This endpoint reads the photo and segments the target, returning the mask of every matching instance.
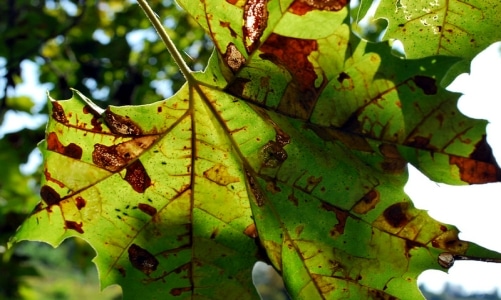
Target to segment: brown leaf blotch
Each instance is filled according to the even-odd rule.
[[[497,166],[497,163],[495,159],[493,154],[492,149],[488,143],[486,137],[485,133],[479,142],[475,145],[474,151],[468,156],[472,159],[488,163],[490,163]]]
[[[238,35],[237,34],[233,28],[231,28],[231,23],[229,22],[220,21],[220,26],[225,28],[229,28],[227,29],[229,30],[232,37],[233,38],[237,38]],[[231,42],[230,44],[232,44]]]
[[[85,233],[84,232],[82,228],[83,227],[83,223],[82,222],[78,223],[74,221],[65,221],[65,229],[69,229],[74,230],[81,234]]]
[[[334,238],[339,236],[343,234],[346,222],[349,215],[349,213],[336,207],[331,204],[322,201],[322,203],[321,208],[327,211],[334,212],[336,216],[336,218],[338,222],[330,231],[330,235]]]
[[[147,188],[151,185],[151,180],[144,167],[140,160],[137,160],[126,168],[126,174],[124,179],[128,182],[135,191],[139,193],[144,193]]]
[[[192,288],[190,287],[184,287],[180,288],[173,288],[170,290],[170,294],[173,296],[179,296],[183,293],[187,292],[191,292],[192,290]]]
[[[112,172],[116,172],[123,168],[127,163],[130,160],[117,151],[117,145],[107,146],[100,144],[94,144],[94,150],[92,156],[93,163],[100,167],[101,167]]]
[[[130,135],[137,136],[142,134],[141,128],[127,116],[123,116],[116,114],[111,111],[109,107],[105,110],[104,119],[105,122],[113,133],[119,135]]]
[[[407,211],[410,205],[406,202],[399,202],[401,203],[396,203],[387,208],[383,213],[383,215],[387,223],[391,225],[392,227],[396,228],[400,228],[406,225],[410,220],[409,215],[408,217]]]
[[[66,124],[69,122],[65,114],[63,107],[57,102],[51,102],[52,104],[52,118],[58,122],[61,123]]]
[[[85,199],[84,199],[80,196],[79,196],[75,198],[75,203],[78,210],[80,210],[86,206],[86,202]]]
[[[365,214],[376,207],[380,200],[380,195],[378,191],[373,189],[372,189],[359,200],[352,209],[352,211],[358,214]]]
[[[262,206],[263,206],[265,202],[265,198],[257,184],[254,178],[248,170],[245,170],[247,181],[251,190],[251,191],[255,198],[256,204],[261,207]]]
[[[296,2],[299,2],[307,5],[313,8],[320,10],[334,11],[338,11],[344,8],[349,2],[349,0],[296,0]]]
[[[134,268],[138,269],[145,274],[148,275],[155,271],[159,264],[158,260],[151,253],[146,250],[135,244],[132,244],[128,250],[128,254],[129,260]]]
[[[47,144],[47,149],[61,154],[68,157],[76,159],[81,159],[82,155],[82,148],[74,143],[71,143],[66,146],[65,146],[60,142],[56,133],[54,132],[50,132],[47,136],[46,140]]]
[[[278,108],[279,111],[290,116],[299,118],[304,120],[309,118],[314,108],[319,95],[326,82],[325,77],[317,89],[317,74],[313,65],[309,59],[311,53],[318,50],[317,40],[298,39],[275,34],[271,34],[266,41],[260,48],[261,53],[260,57],[286,69],[290,74],[292,78],[288,85],[280,102]]]
[[[453,253],[458,254],[462,254],[466,251],[468,247],[468,243],[461,241],[458,237],[458,232],[455,230],[449,230],[444,232],[432,240],[431,244],[435,248],[441,249]]]
[[[274,141],[269,141],[260,151],[260,159],[261,157],[263,167],[275,168],[281,165],[288,157],[287,153],[280,144]]]
[[[61,200],[60,194],[56,192],[52,187],[45,185],[43,186],[42,186],[40,191],[40,195],[42,199],[48,206],[57,205],[58,205]]]
[[[154,207],[148,204],[144,203],[139,203],[137,206],[138,209],[147,214],[151,216],[153,216],[157,213],[157,209]]]
[[[252,223],[246,227],[243,233],[248,236],[252,238],[257,238],[258,236],[257,228],[256,227],[255,223]]]
[[[223,56],[226,63],[233,73],[235,73],[246,63],[246,59],[245,58],[233,43],[229,43],[227,47],[226,51]]]
[[[259,40],[267,26],[268,14],[267,6],[268,0],[248,0],[244,7],[244,13],[243,17],[244,21],[243,32],[244,44],[248,53],[250,53],[257,49],[259,45]]]
[[[452,165],[456,165],[459,169],[460,176],[461,180],[470,184],[480,184],[501,181],[501,171],[497,165],[498,164],[493,164],[475,160],[473,159],[450,155],[449,158],[449,163]]]
[[[412,78],[417,87],[418,87],[422,90],[425,95],[433,95],[437,93],[438,89],[435,79],[427,76],[417,75]]]

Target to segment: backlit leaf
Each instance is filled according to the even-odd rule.
[[[257,260],[269,261],[282,275],[293,299],[420,299],[416,283],[418,274],[427,269],[444,269],[437,261],[441,252],[495,258],[501,255],[458,239],[457,229],[431,219],[425,211],[416,209],[402,189],[407,179],[408,161],[435,180],[459,185],[500,181],[500,171],[485,140],[485,122],[466,118],[456,108],[457,96],[439,86],[448,68],[457,62],[457,58],[435,56],[406,61],[392,56],[387,44],[369,44],[350,34],[347,1],[234,1],[210,0],[199,2],[179,1],[213,40],[216,48],[205,72],[184,74],[189,82],[170,99],[147,105],[98,108],[78,91],[68,101],[51,100],[51,117],[41,149],[45,160],[41,192],[42,200],[13,240],[42,240],[56,246],[68,237],[77,236],[89,242],[98,254],[95,259],[103,286],[120,283],[126,298],[171,298],[258,299],[251,280],[251,269]]]

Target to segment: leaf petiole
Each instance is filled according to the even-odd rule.
[[[438,263],[443,267],[447,269],[448,269],[453,266],[454,262],[458,260],[468,260],[485,262],[500,263],[501,263],[501,259],[487,258],[476,257],[470,256],[453,254],[448,252],[444,252],[439,255],[438,259]]]
[[[181,72],[185,78],[189,83],[195,81],[191,74],[192,70],[188,66],[182,57],[180,53],[164,28],[157,14],[152,10],[147,1],[143,0],[137,0],[138,3],[147,16],[168,50],[175,62],[179,67]]]

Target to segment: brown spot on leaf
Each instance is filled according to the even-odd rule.
[[[286,151],[276,141],[270,141],[261,149],[260,154],[261,158],[263,167],[274,168],[279,166],[286,160],[288,156]]]
[[[86,202],[85,199],[84,199],[80,196],[79,196],[75,198],[75,203],[78,210],[80,210],[84,207],[86,206]]]
[[[496,182],[501,181],[501,171],[497,165],[475,160],[473,159],[450,155],[449,158],[449,162],[451,165],[455,164],[459,169],[460,176],[461,180],[470,184],[480,184],[492,182]]]
[[[341,72],[337,78],[337,80],[340,84],[341,83],[345,80],[350,79],[352,78],[346,73],[344,72]]]
[[[101,118],[96,117],[94,116],[91,120],[91,124],[93,127],[92,131],[97,132],[102,132],[102,122]]]
[[[68,122],[68,120],[65,114],[63,107],[57,102],[51,102],[52,104],[52,118],[58,122],[60,123],[67,124]]]
[[[312,52],[318,50],[317,40],[312,40],[300,39],[287,37],[275,34],[271,34],[266,41],[260,48],[263,53],[259,55],[263,59],[270,60],[275,64],[283,67],[288,70],[293,79],[289,83],[279,105],[279,110],[285,114],[303,119],[307,119],[311,114],[319,94],[320,89],[323,88],[323,83],[318,89],[316,86],[317,75],[312,64],[308,59]]]
[[[214,228],[210,236],[210,239],[215,239],[219,233],[219,228],[215,228],[215,230]]]
[[[68,157],[76,159],[81,159],[82,155],[82,148],[79,146],[73,143],[71,143],[66,146],[65,146],[60,142],[56,133],[52,132],[47,135],[47,149],[53,151],[57,152]]]
[[[229,43],[227,47],[226,51],[223,55],[224,60],[233,73],[235,73],[246,63],[246,59],[245,58],[233,43]]]
[[[426,76],[416,75],[412,79],[416,85],[417,86],[422,90],[425,95],[432,95],[436,94],[438,89],[436,84],[436,80],[433,78]]]
[[[409,207],[409,203],[405,202],[399,202],[401,203],[396,203],[387,208],[383,213],[383,216],[388,224],[395,228],[400,228],[404,226],[410,221],[410,217],[408,216],[407,211]]]
[[[246,84],[252,81],[251,80],[246,78],[245,78],[236,77],[231,83],[225,90],[229,92],[229,93],[238,97],[244,97],[242,96],[244,92]]]
[[[43,185],[45,186],[42,186],[40,191],[40,195],[42,199],[48,206],[57,205],[58,205],[61,200],[61,198],[59,194],[51,187],[47,185]]]
[[[493,155],[492,149],[489,144],[488,145],[486,138],[486,134],[482,135],[482,139],[475,145],[475,149],[474,150],[470,155],[469,157],[475,160],[481,161],[492,164],[497,165],[497,163]]]
[[[396,146],[392,144],[383,143],[379,147],[379,149],[384,158],[383,162],[381,164],[381,168],[386,172],[392,174],[397,174],[401,173],[405,171],[407,167],[407,162],[401,155],[398,150]]]
[[[433,239],[431,243],[434,248],[442,249],[455,254],[462,254],[466,251],[468,247],[468,243],[463,241],[459,240],[457,230],[449,230],[444,232],[438,236],[434,239]]]
[[[365,214],[376,207],[380,200],[380,195],[378,191],[373,189],[372,189],[359,200],[352,209],[352,211],[358,214]]]
[[[294,206],[296,206],[297,208],[299,199],[292,193],[293,194],[289,194],[288,196],[288,200],[292,202]]]
[[[222,27],[228,28],[232,37],[233,38],[237,38],[237,34],[231,27],[231,23],[229,22],[220,21],[221,28]],[[232,44],[231,42],[230,44]]]
[[[294,2],[299,2],[307,5],[313,8],[320,10],[334,11],[338,11],[344,8],[349,2],[349,0],[297,0]]]
[[[92,154],[92,158],[94,163],[98,166],[108,170],[114,172],[118,171],[124,167],[131,158],[132,157],[126,157],[121,153],[117,152],[117,145],[107,146],[99,144],[94,144],[94,150]]]
[[[52,177],[50,172],[46,169],[44,169],[44,175],[46,180],[52,182],[56,183],[60,187],[62,188],[65,187],[65,184],[62,182]]]
[[[419,149],[425,149],[429,150],[436,151],[439,149],[430,144],[430,138],[426,137],[418,136],[414,136],[404,143],[406,145]]]
[[[135,191],[139,193],[144,193],[147,188],[151,185],[151,180],[144,167],[140,160],[137,160],[126,168],[126,174],[124,179],[128,182]]]
[[[129,261],[130,261],[133,267],[139,270],[145,274],[148,275],[156,270],[159,263],[157,259],[151,253],[146,250],[135,244],[132,244],[128,250]]]
[[[314,188],[323,180],[322,176],[317,177],[311,176],[309,177],[308,177],[306,182],[307,184],[306,188],[304,189],[309,192],[313,191]]]
[[[157,212],[157,209],[154,207],[148,204],[144,203],[139,203],[137,206],[137,208],[141,210],[143,212],[153,217]]]
[[[248,0],[244,7],[244,13],[243,17],[244,21],[243,32],[244,44],[248,53],[250,53],[257,49],[259,45],[259,40],[267,26],[268,15],[267,4],[268,0]]]
[[[330,231],[330,233],[331,237],[335,238],[343,234],[346,222],[349,215],[346,211],[340,209],[326,202],[322,201],[322,205],[321,208],[327,211],[330,211],[335,213],[336,214],[336,218],[338,222]]]
[[[82,222],[78,223],[74,221],[65,221],[65,229],[69,229],[74,230],[81,234],[85,233],[84,232],[82,228],[83,227],[83,223]]]
[[[302,1],[297,0],[293,2],[289,8],[288,11],[294,14],[302,16],[309,12],[313,10],[313,7],[302,2]]]
[[[126,271],[123,267],[119,266],[117,269],[120,273],[122,277],[126,277]]]
[[[302,224],[300,225],[299,225],[294,229],[296,230],[294,230],[297,237],[299,237],[303,231],[305,226]]]
[[[174,296],[179,296],[183,293],[187,292],[191,292],[192,290],[192,288],[190,287],[184,287],[180,288],[173,288],[170,290],[170,294]]]
[[[130,161],[138,156],[151,145],[159,136],[144,136],[122,143],[115,145],[107,146],[100,144],[95,144],[92,156],[93,161],[96,165],[112,172],[115,172],[120,170]]]
[[[405,253],[407,257],[409,257],[411,256],[409,252],[414,248],[423,247],[424,245],[420,243],[410,240],[406,239],[405,242]]]
[[[381,290],[368,288],[368,294],[370,299],[387,300],[398,300],[398,298],[385,292]]]
[[[143,134],[141,128],[127,116],[123,116],[116,114],[111,111],[109,107],[105,111],[104,120],[110,129],[114,134],[121,135],[133,135],[135,136]]]
[[[252,238],[257,238],[258,236],[257,228],[256,227],[255,223],[252,223],[246,227],[244,231],[244,234]]]
[[[246,175],[248,184],[255,199],[257,205],[260,206],[264,205],[265,201],[265,198],[256,182],[254,178],[248,170],[245,170]]]

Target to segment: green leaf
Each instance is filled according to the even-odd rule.
[[[127,298],[257,298],[251,279],[251,269],[257,260],[269,261],[282,275],[293,299],[418,299],[417,276],[426,269],[444,269],[437,261],[441,253],[499,259],[501,255],[459,239],[456,228],[435,221],[424,211],[416,209],[403,191],[409,161],[434,180],[456,184],[498,182],[500,171],[485,140],[485,121],[467,119],[456,109],[457,95],[444,90],[439,84],[449,68],[458,62],[458,58],[437,56],[405,61],[392,56],[387,44],[369,44],[350,34],[346,1],[315,2],[307,1],[211,1],[198,2],[179,1],[214,41],[215,50],[204,73],[190,73],[177,52],[174,56],[188,82],[172,98],[148,105],[99,108],[78,91],[69,101],[51,100],[51,116],[42,148],[45,160],[40,203],[12,240],[42,240],[56,246],[70,236],[78,236],[89,242],[97,252],[96,262],[103,287],[118,282]]]
[[[444,1],[430,1],[424,0],[416,1],[400,0],[396,1],[390,0],[382,0],[373,18],[383,18],[388,20],[389,24],[383,39],[399,39],[404,45],[406,58],[419,58],[434,55],[440,55],[455,56],[470,59],[493,43],[501,39],[501,34],[498,29],[497,17],[501,14],[501,6],[498,0],[472,0],[462,1],[458,0]]]

